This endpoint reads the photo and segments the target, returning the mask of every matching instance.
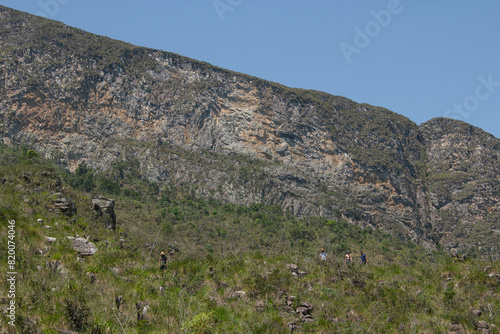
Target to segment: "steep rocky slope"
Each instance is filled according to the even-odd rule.
[[[500,229],[500,164],[498,160],[500,149],[500,141],[491,135],[464,122],[441,118],[425,122],[420,128],[422,135],[425,140],[427,169],[421,180],[425,193],[422,197],[420,204],[422,214],[436,235],[436,239],[447,249],[461,249],[476,246],[480,248],[492,246],[492,249],[498,252]]]
[[[318,215],[335,219],[343,218],[358,224],[383,228],[402,237],[415,239],[430,247],[440,244],[449,249],[479,245],[473,235],[488,234],[487,246],[498,244],[499,148],[499,140],[477,129],[453,120],[433,120],[419,127],[407,118],[382,108],[356,103],[348,99],[320,92],[289,88],[257,78],[229,71],[171,53],[139,47],[92,34],[52,21],[0,7],[0,110],[1,136],[7,144],[27,144],[73,171],[82,160],[98,169],[107,169],[119,162],[139,161],[143,175],[165,187],[178,187],[195,194],[243,204],[258,202],[279,205],[297,215]]]

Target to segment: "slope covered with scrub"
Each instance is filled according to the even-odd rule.
[[[58,333],[64,329],[80,333],[290,333],[292,329],[296,333],[439,333],[454,332],[475,333],[487,326],[491,333],[498,333],[500,302],[500,262],[472,257],[460,260],[442,252],[432,251],[394,238],[380,230],[362,229],[343,220],[311,217],[299,219],[275,206],[256,204],[244,206],[194,196],[180,187],[164,191],[138,174],[138,162],[117,164],[106,172],[98,172],[81,163],[74,174],[60,169],[55,163],[45,160],[32,150],[0,145],[0,207],[1,231],[0,253],[7,254],[7,221],[16,220],[16,268],[18,277],[16,296],[16,329],[6,324],[9,320],[2,312],[2,330],[8,333]],[[96,195],[114,198],[118,226],[114,232],[91,208],[91,200]],[[93,256],[79,256],[68,237],[83,236],[96,245],[97,251]],[[55,203],[62,195],[74,201],[77,210],[71,217],[61,213]],[[165,276],[158,269],[158,255],[161,250],[173,250]],[[343,254],[351,249],[355,262],[349,266],[344,263]],[[358,254],[362,250],[368,255],[368,266],[359,265]],[[317,255],[322,246],[328,253],[327,261],[321,261]],[[9,300],[2,284],[2,309],[6,309]],[[2,272],[8,272],[6,260],[2,257]],[[142,318],[145,301],[149,307]],[[139,302],[141,319],[136,314]],[[117,296],[122,296],[121,303],[116,303]]]

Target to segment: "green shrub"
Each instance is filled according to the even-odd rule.
[[[31,149],[27,151],[26,156],[29,159],[37,158],[39,156],[37,152]]]
[[[446,304],[450,305],[454,300],[455,295],[456,293],[454,289],[454,286],[452,282],[450,282],[447,286],[447,287],[444,293],[443,300]]]
[[[78,331],[82,331],[86,329],[89,323],[90,312],[90,308],[88,307],[87,302],[83,293],[73,293],[68,297],[64,300],[65,312],[65,316],[69,323],[71,329]]]
[[[209,312],[202,312],[196,315],[188,321],[184,322],[182,326],[183,331],[188,334],[211,334],[216,332],[215,329],[216,329],[215,325],[214,310]]]

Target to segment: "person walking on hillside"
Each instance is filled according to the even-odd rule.
[[[166,271],[168,259],[164,251],[162,251],[161,250],[159,263],[160,269],[161,272],[163,269],[162,277],[164,273],[165,275],[166,273]]]
[[[321,260],[326,260],[327,254],[324,248],[321,248],[320,257]]]
[[[349,250],[346,253],[345,258],[345,262],[346,264],[350,264],[352,260],[352,257]]]
[[[363,251],[361,251],[361,257],[360,255],[361,263],[361,264],[366,265],[367,263],[367,258],[365,254],[364,255]]]

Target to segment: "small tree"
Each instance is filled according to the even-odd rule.
[[[27,151],[26,156],[29,159],[37,158],[39,156],[37,152],[31,149]]]

